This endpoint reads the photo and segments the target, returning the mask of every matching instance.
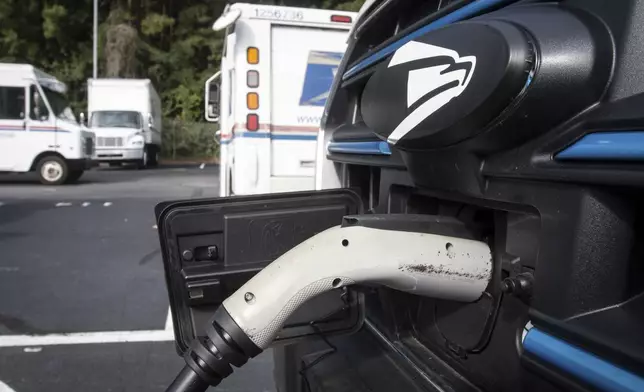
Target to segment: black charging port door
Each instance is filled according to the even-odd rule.
[[[203,328],[219,305],[261,269],[297,244],[326,229],[341,224],[343,216],[362,213],[362,203],[359,195],[348,188],[323,191],[298,192],[169,202],[161,203],[155,208],[178,353],[183,353],[194,338],[204,333]],[[358,329],[363,320],[361,295],[353,290],[339,289],[316,297],[300,309],[289,319],[276,339],[276,343],[290,342],[320,333],[329,334],[349,333]]]

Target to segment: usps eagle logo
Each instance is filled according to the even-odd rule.
[[[301,106],[324,106],[328,97],[332,83],[342,58],[342,53],[315,51],[310,51],[308,58],[306,72],[299,104]]]
[[[412,111],[402,120],[388,137],[388,143],[395,144],[408,133],[431,115],[464,92],[471,80],[476,66],[476,56],[461,56],[455,51],[450,49],[415,41],[410,41],[395,52],[388,65],[389,68],[419,60],[424,60],[418,63],[424,67],[408,71],[407,84],[407,108]]]

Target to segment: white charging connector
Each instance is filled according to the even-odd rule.
[[[492,268],[490,248],[484,242],[468,239],[427,233],[380,229],[361,226],[337,226],[316,235],[292,249],[276,260],[250,280],[222,304],[238,325],[258,347],[264,349],[268,346],[289,316],[306,301],[319,294],[340,287],[355,284],[377,284],[423,296],[469,302],[479,299],[489,282]]]
[[[331,228],[314,236],[288,251],[270,264],[224,301],[214,315],[206,330],[207,337],[201,337],[195,340],[185,355],[186,366],[166,391],[171,392],[203,392],[210,385],[215,386],[232,373],[232,366],[240,367],[267,348],[290,315],[311,298],[333,289],[355,284],[381,285],[422,296],[468,302],[477,300],[488,286],[492,273],[492,260],[490,248],[485,242],[476,240],[462,224],[453,220],[418,216],[367,215],[344,218],[344,225]]]

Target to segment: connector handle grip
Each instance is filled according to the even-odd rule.
[[[419,295],[468,302],[474,301],[479,298],[487,286],[491,276],[492,265],[490,248],[482,241],[429,233],[382,229],[360,226],[341,227],[337,226],[315,235],[284,254],[259,273],[223,302],[223,306],[248,337],[261,349],[267,348],[290,315],[312,297],[333,289],[357,283],[382,285]]]

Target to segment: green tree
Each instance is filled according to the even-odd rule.
[[[150,78],[162,96],[164,119],[191,122],[201,121],[203,114],[203,82],[218,69],[221,56],[223,32],[216,33],[210,28],[214,19],[222,13],[228,1],[222,0],[99,0],[99,76],[112,76]],[[86,110],[86,82],[92,71],[92,14],[93,0],[0,0],[0,62],[29,63],[54,75],[67,84],[72,107],[76,113]],[[257,3],[357,11],[364,0],[258,0]]]

